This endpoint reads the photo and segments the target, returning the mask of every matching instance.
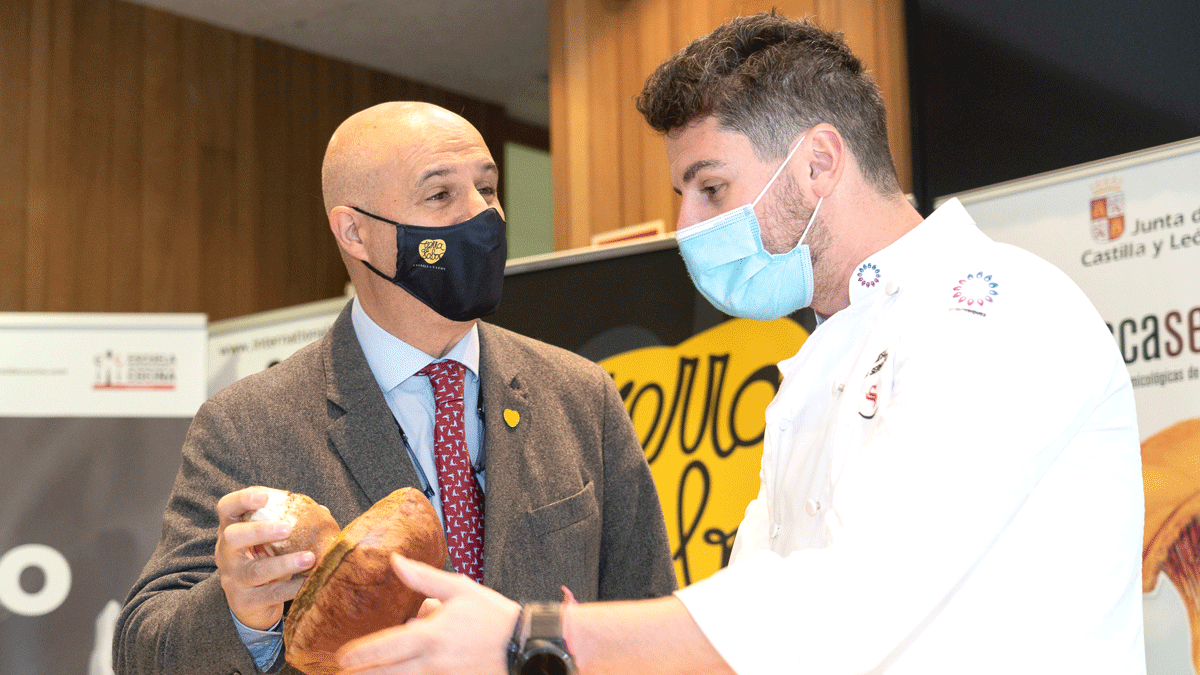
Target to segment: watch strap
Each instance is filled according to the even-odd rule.
[[[567,650],[563,633],[561,603],[532,603],[522,605],[508,648],[508,668],[510,675],[522,675],[531,659],[537,659],[540,664],[538,672],[545,667],[544,659],[549,658],[558,663],[560,669],[547,672],[562,672],[567,674],[576,673],[572,657]]]
[[[563,637],[562,632],[562,615],[560,603],[537,603],[529,605],[529,613],[530,617],[528,637],[541,639],[561,641]]]

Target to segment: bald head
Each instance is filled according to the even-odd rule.
[[[427,148],[432,143],[465,143],[487,149],[479,133],[465,118],[428,102],[384,102],[354,114],[340,125],[329,142],[322,167],[322,186],[326,213],[338,205],[357,205],[386,211],[389,194],[413,187],[403,182],[412,168],[418,149]]]

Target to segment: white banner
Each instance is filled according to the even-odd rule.
[[[35,313],[0,313],[0,415],[36,417],[192,417],[205,397],[204,352],[207,335],[204,314]]]
[[[111,675],[111,643],[120,606],[157,542],[163,508],[179,463],[179,453],[189,422],[205,398],[204,361],[207,327],[203,314],[98,314],[0,313],[0,506],[0,673],[7,675]]]
[[[1179,498],[1156,493],[1156,481],[1147,480],[1147,518],[1149,535],[1155,535],[1168,513],[1187,507],[1174,504],[1200,493],[1200,455],[1200,437],[1186,438],[1200,418],[1200,138],[956,195],[985,232],[995,240],[1017,245],[1051,262],[1071,277],[1087,294],[1115,336],[1134,384],[1142,441],[1169,429],[1154,442],[1142,445],[1147,472],[1166,471],[1177,484],[1186,483]],[[1178,675],[1195,671],[1190,650],[1193,632],[1200,637],[1200,625],[1189,626],[1184,600],[1166,574],[1160,575],[1156,588],[1144,596],[1148,672],[1152,675]],[[1174,563],[1178,574],[1198,579],[1200,565],[1194,562]],[[1178,533],[1163,531],[1161,546],[1171,548]],[[1162,441],[1168,434],[1179,449],[1162,451]],[[1053,386],[1053,372],[1030,386]],[[1188,442],[1195,452],[1182,450]]]
[[[301,348],[323,336],[331,326],[352,295],[214,322],[209,325],[208,360],[208,395],[212,395],[241,378],[263,370],[280,362]]]

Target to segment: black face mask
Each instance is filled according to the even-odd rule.
[[[395,277],[390,277],[363,260],[365,265],[378,275],[403,289],[445,318],[456,321],[472,320],[493,313],[500,303],[507,252],[506,223],[495,208],[490,208],[464,222],[444,227],[425,227],[401,224],[372,214],[356,207],[351,207],[357,212],[397,227],[397,256]]]

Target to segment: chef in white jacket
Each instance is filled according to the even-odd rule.
[[[779,363],[783,383],[767,411],[760,491],[746,511],[728,568],[663,600],[563,606],[558,672],[799,674],[1078,673],[1145,673],[1140,584],[1143,507],[1139,448],[1131,383],[1110,333],[1082,292],[1061,272],[1025,251],[989,240],[954,199],[923,220],[902,195],[887,145],[885,111],[877,89],[839,35],[771,14],[733,20],[664,63],[649,79],[637,105],[652,127],[665,134],[672,184],[682,197],[677,239],[693,281],[709,301],[730,315],[770,320],[811,305],[822,321],[795,357]],[[342,663],[353,672],[530,672],[504,655],[519,654],[544,608],[528,609],[459,578],[398,559],[400,578],[443,602],[424,619],[366,638],[344,650]]]

